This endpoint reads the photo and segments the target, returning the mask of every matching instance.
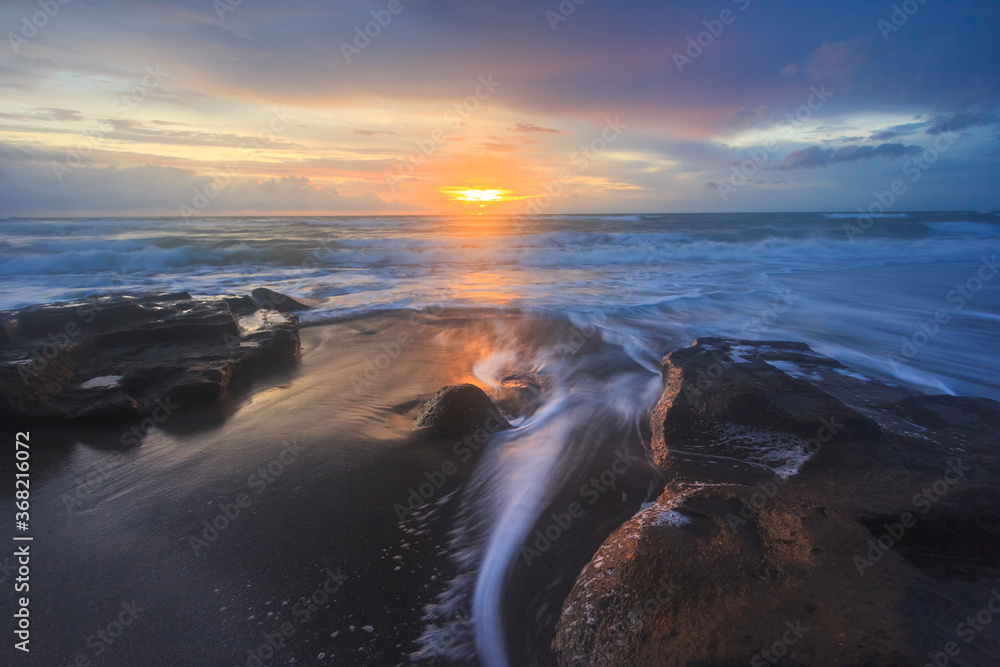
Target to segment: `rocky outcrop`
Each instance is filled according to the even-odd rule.
[[[965,618],[987,607],[1000,582],[1000,404],[984,399],[916,395],[898,387],[870,380],[801,344],[700,339],[693,347],[670,354],[663,362],[664,394],[653,413],[654,457],[669,475],[666,489],[659,499],[619,528],[597,551],[565,601],[553,646],[561,665],[801,665],[846,664],[857,665],[994,664],[1000,652],[1000,622],[970,627]]]
[[[233,380],[257,370],[293,363],[299,350],[298,317],[260,308],[250,296],[196,299],[184,292],[145,296],[112,296],[30,307],[0,314],[0,412],[8,423],[20,426],[116,422],[135,418],[165,405],[181,408],[209,403],[223,397]]]
[[[251,297],[258,306],[263,309],[275,310],[281,313],[293,312],[298,311],[307,310],[319,304],[319,301],[311,299],[296,299],[274,291],[267,288],[257,288],[251,291]]]
[[[424,405],[417,417],[415,426],[436,438],[445,439],[459,438],[474,433],[479,429],[485,429],[490,433],[511,428],[490,397],[480,388],[470,383],[443,387],[433,394]]]

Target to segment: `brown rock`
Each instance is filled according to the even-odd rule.
[[[553,646],[560,665],[764,665],[780,657],[780,664],[922,665],[951,642],[957,642],[963,653],[949,664],[992,664],[1000,654],[1000,623],[977,632],[973,648],[960,641],[955,629],[971,613],[985,607],[1000,578],[1000,455],[994,450],[1000,428],[1000,404],[984,399],[917,396],[897,387],[867,380],[799,344],[700,339],[693,348],[672,353],[664,361],[665,391],[653,417],[659,440],[655,455],[673,477],[656,503],[621,526],[599,549],[564,602]],[[670,451],[725,453],[735,467],[772,433],[815,439],[812,427],[830,423],[830,414],[843,425],[793,477],[755,476],[741,471],[716,474],[726,485],[702,486],[690,465],[677,461]],[[749,428],[738,446],[725,442],[732,423]]]

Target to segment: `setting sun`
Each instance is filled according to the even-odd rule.
[[[449,188],[443,188],[442,191],[455,201],[472,202],[498,202],[507,199],[506,195],[510,194],[512,191],[501,189],[471,189]]]

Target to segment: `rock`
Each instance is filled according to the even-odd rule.
[[[265,368],[293,363],[299,350],[298,318],[260,309],[249,297],[195,299],[183,292],[162,295],[94,297],[81,301],[36,306],[0,314],[6,338],[0,338],[0,414],[20,426],[91,423],[107,424],[136,418],[153,411],[160,401],[181,408],[209,403],[223,397],[234,379]]]
[[[291,312],[303,310],[308,310],[320,302],[316,300],[304,299],[295,299],[266,288],[255,288],[251,293],[253,299],[261,308],[275,310],[281,313]]]
[[[839,399],[804,378],[836,375],[841,365],[837,361],[815,354],[802,343],[730,341],[717,338],[697,339],[694,346],[673,352],[663,362],[664,393],[654,409],[651,421],[653,432],[652,450],[657,463],[665,466],[668,455],[664,434],[669,432],[671,442],[682,448],[718,445],[733,425],[752,430],[780,433],[804,440],[817,437],[827,423],[835,424],[832,440],[880,439],[881,431],[873,420],[848,407]]]
[[[445,439],[461,438],[474,433],[478,429],[482,428],[492,433],[497,431],[511,428],[490,397],[480,388],[471,384],[448,385],[436,392],[423,406],[416,420],[416,428],[425,429],[436,438]]]
[[[925,396],[869,379],[797,343],[700,339],[693,347],[670,354],[663,362],[664,393],[653,414],[657,461],[667,468],[669,482],[657,501],[613,532],[586,566],[563,605],[553,647],[560,665],[648,665],[769,664],[780,655],[782,664],[922,665],[956,639],[956,627],[972,612],[985,607],[1000,578],[1000,455],[994,449],[1000,435],[1000,404],[986,399]],[[754,475],[770,446],[775,435],[787,444],[813,438],[818,449],[795,476]],[[993,663],[1000,653],[1000,623],[977,632],[975,650],[959,642],[967,661]],[[695,466],[694,454],[722,455],[727,466]]]

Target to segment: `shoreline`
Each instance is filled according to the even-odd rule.
[[[914,587],[942,536],[903,524],[884,510],[872,515],[836,498],[846,490],[861,499],[867,484],[886,488],[874,507],[931,480],[933,449],[899,430],[909,420],[946,423],[978,439],[996,426],[959,424],[980,409],[993,415],[997,404],[987,399],[936,398],[869,380],[800,344],[703,339],[695,348],[679,348],[657,378],[616,347],[591,334],[572,346],[574,326],[564,318],[523,309],[443,309],[432,312],[382,311],[300,328],[301,349],[293,365],[246,378],[210,405],[181,410],[142,433],[140,446],[124,447],[116,439],[123,428],[88,426],[36,429],[44,441],[65,443],[39,454],[39,471],[64,483],[39,489],[43,524],[68,513],[70,524],[91,523],[93,534],[121,533],[158,551],[164,535],[175,534],[163,566],[189,568],[197,578],[216,558],[250,567],[262,592],[251,606],[275,614],[252,622],[269,631],[284,589],[310,588],[282,566],[278,587],[261,583],[279,574],[252,556],[254,543],[267,544],[271,559],[290,559],[304,572],[320,564],[349,578],[312,613],[339,633],[333,638],[313,623],[295,624],[282,649],[304,661],[322,653],[343,658],[364,647],[387,660],[469,660],[475,591],[457,584],[486,553],[483,544],[502,517],[494,500],[523,482],[500,466],[502,450],[531,452],[551,441],[546,422],[566,424],[565,448],[556,448],[541,480],[552,486],[536,507],[504,580],[499,623],[514,662],[569,665],[583,646],[598,664],[621,664],[623,648],[603,633],[622,619],[619,593],[649,587],[653,603],[639,615],[651,632],[629,641],[635,664],[655,664],[677,627],[687,627],[686,648],[672,647],[669,654],[693,656],[729,631],[708,620],[677,619],[672,604],[703,605],[715,598],[718,609],[737,609],[739,596],[761,578],[781,590],[790,576],[804,616],[826,613],[816,600],[827,573],[808,585],[811,568],[854,569],[848,552],[829,560],[801,557],[802,538],[788,537],[793,504],[806,502],[814,515],[798,532],[819,521],[829,533],[809,548],[835,551],[829,541],[879,539],[881,524],[902,524],[918,545],[916,555],[888,550],[872,566],[889,564]],[[421,406],[441,387],[471,382],[487,390],[515,428],[489,434],[474,456],[455,458],[453,437],[434,438],[415,430]],[[749,395],[783,406],[764,421],[759,406],[703,416],[721,423],[748,421],[743,431],[720,430],[722,439],[699,441],[687,411],[697,404],[724,406],[733,381],[752,366]],[[963,516],[948,503],[987,503],[988,498],[963,492],[934,501],[926,527]],[[99,577],[118,592],[124,583],[145,590],[137,571],[118,582],[105,566],[88,559],[86,581]],[[61,541],[45,554],[55,562],[74,562],[61,548],[95,549],[90,539],[59,531]],[[978,488],[997,488],[995,457],[981,452],[975,472]],[[574,622],[581,603],[604,609],[598,624],[582,636]],[[786,649],[817,652],[830,638],[813,628]],[[285,546],[265,537],[286,523],[285,515],[298,517]],[[811,410],[829,421],[790,415],[803,409],[803,396],[829,407]],[[303,452],[281,464],[277,445],[292,439]],[[813,436],[823,447],[803,463],[796,453]],[[761,620],[752,634],[759,652],[772,628]],[[207,626],[237,620],[225,612],[198,617]],[[138,518],[149,511],[171,517],[168,528]],[[573,388],[584,402],[568,410],[562,388]],[[940,577],[927,591],[967,590]],[[873,628],[898,612],[887,608],[865,621]],[[425,482],[435,487],[416,507],[409,500]],[[344,598],[354,582],[370,595],[363,601]],[[827,592],[824,597],[850,609],[850,594]],[[779,485],[774,479],[783,462],[798,461]],[[871,437],[881,444],[873,454],[855,443]],[[101,477],[85,487],[70,480],[96,472]],[[226,610],[242,596],[230,581]],[[635,404],[616,414],[615,394]],[[540,360],[543,371],[509,373]],[[352,511],[330,513],[331,497]],[[634,557],[613,567],[621,547]],[[740,568],[763,557],[765,570]],[[204,603],[196,585],[187,604]],[[280,475],[253,473],[273,463]],[[724,551],[705,550],[711,535]],[[611,605],[599,593],[611,581]],[[375,503],[357,518],[357,503]],[[166,570],[160,584],[182,574]],[[910,655],[899,642],[892,656]],[[191,501],[208,508],[191,514]],[[727,646],[745,646],[734,634]],[[903,412],[884,412],[895,401]],[[151,501],[138,491],[156,489]],[[711,349],[702,363],[697,350]]]

